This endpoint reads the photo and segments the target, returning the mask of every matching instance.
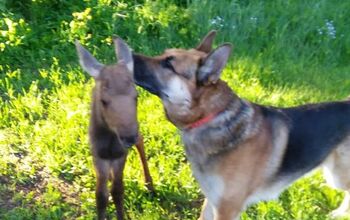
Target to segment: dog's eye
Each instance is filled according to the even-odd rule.
[[[174,56],[170,56],[166,57],[162,62],[162,65],[163,67],[171,70],[175,72],[175,70],[171,62],[174,58]]]
[[[170,57],[166,57],[165,61],[167,65],[172,66],[171,62],[174,58],[174,56],[168,56]]]

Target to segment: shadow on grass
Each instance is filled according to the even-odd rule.
[[[203,202],[203,196],[197,194],[191,193],[181,186],[177,187],[172,186],[168,185],[156,185],[154,193],[148,191],[144,188],[140,186],[137,182],[132,181],[126,183],[125,201],[125,205],[126,213],[134,215],[136,213],[141,216],[144,215],[152,215],[152,213],[162,219],[168,219],[168,217],[180,219],[187,219],[191,217],[199,215],[199,211],[201,206]],[[189,214],[188,210],[193,210]],[[109,214],[113,214],[113,212]]]

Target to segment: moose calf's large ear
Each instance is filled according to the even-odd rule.
[[[129,47],[121,38],[116,37],[112,40],[114,41],[116,54],[118,58],[118,63],[124,63],[130,72],[133,73],[134,66],[133,61],[132,53],[130,48]]]
[[[222,71],[224,68],[227,62],[232,48],[231,44],[226,43],[220,46],[208,55],[204,60],[199,68],[197,75],[197,80],[198,84],[203,85],[211,84],[216,83],[219,78],[220,78]]]
[[[78,55],[80,64],[83,69],[93,77],[96,79],[97,78],[98,78],[101,71],[104,66],[104,65],[100,63],[90,54],[88,50],[87,50],[76,40],[75,42],[76,48]]]
[[[210,53],[212,49],[212,44],[214,39],[216,35],[216,31],[214,30],[213,30],[208,33],[197,47],[196,49],[203,52],[208,53]]]

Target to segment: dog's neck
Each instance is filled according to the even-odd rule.
[[[227,85],[227,84],[221,81],[217,88],[207,94],[204,93],[203,96],[199,101],[200,110],[202,110],[203,114],[201,118],[206,117],[212,113],[217,112],[216,116],[206,123],[198,127],[190,129],[186,129],[186,125],[181,127],[183,139],[185,144],[186,152],[192,162],[202,163],[213,156],[221,154],[229,149],[233,149],[241,143],[256,135],[260,126],[262,121],[261,116],[257,111],[255,105],[239,98]],[[192,121],[197,121],[197,118]]]
[[[200,119],[199,120],[192,123],[186,126],[185,129],[189,129],[188,130],[196,128],[203,126],[208,123],[212,121],[212,120],[219,114],[215,112],[213,113],[212,113]]]
[[[181,130],[185,129],[189,127],[197,122],[200,122],[200,124],[204,124],[210,121],[214,118],[221,112],[226,109],[229,104],[236,100],[237,100],[238,102],[239,98],[230,88],[224,81],[219,80],[217,83],[201,87],[194,92],[193,96],[192,105],[189,110],[186,114],[178,115],[176,110],[172,109],[165,109],[168,120],[172,122],[177,128]]]

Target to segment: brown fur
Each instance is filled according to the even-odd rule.
[[[348,138],[344,140],[344,134],[349,136],[350,128],[347,115],[350,111],[350,106],[348,102],[331,103],[316,105],[309,105],[287,109],[281,109],[263,106],[251,103],[239,98],[220,77],[222,70],[226,64],[231,46],[226,43],[212,51],[211,46],[214,35],[211,31],[196,49],[185,50],[181,49],[168,49],[162,55],[155,57],[148,57],[138,54],[134,54],[134,58],[140,65],[135,67],[135,78],[137,83],[160,97],[163,103],[167,117],[181,132],[187,157],[191,164],[192,171],[206,197],[200,219],[205,220],[219,220],[236,219],[243,208],[253,202],[274,197],[295,180],[329,158],[326,164],[335,175],[333,181],[337,187],[348,190],[350,181],[348,157],[341,157],[341,155],[350,155],[350,142]],[[343,142],[337,145],[332,142],[320,148],[307,142],[306,146],[308,151],[299,153],[302,158],[298,161],[298,145],[308,138],[316,138],[312,132],[308,133],[309,137],[305,137],[297,129],[308,129],[313,123],[312,119],[306,124],[299,120],[300,115],[306,119],[305,115],[314,116],[320,114],[339,114],[338,118],[328,117],[321,130],[329,125],[342,128],[340,132],[329,139],[336,137],[342,137]],[[217,115],[213,119],[198,127],[193,128],[189,126],[201,119],[208,117],[211,113]],[[348,208],[348,195],[340,208]],[[307,156],[309,151],[316,154]],[[299,162],[305,163],[299,167]],[[339,169],[338,173],[333,169]]]
[[[218,167],[219,167],[218,171],[223,178],[226,186],[224,193],[225,197],[221,199],[218,212],[221,216],[217,219],[233,219],[233,217],[237,216],[242,209],[246,198],[252,194],[255,190],[257,188],[267,181],[266,177],[264,174],[264,169],[267,165],[267,162],[272,150],[271,136],[270,131],[268,128],[269,125],[265,122],[261,128],[262,132],[257,133],[243,144],[240,145],[235,151],[231,151],[221,158]],[[232,176],[231,170],[235,170],[236,175]]]
[[[150,191],[154,190],[145,155],[142,135],[139,135],[136,109],[137,101],[137,93],[133,81],[131,65],[131,53],[126,44],[119,39],[116,40],[118,54],[120,61],[114,65],[104,66],[96,61],[78,42],[77,49],[82,67],[95,78],[95,86],[92,97],[91,114],[89,129],[89,135],[91,146],[91,150],[97,179],[96,188],[96,202],[98,219],[105,219],[109,195],[107,184],[110,179],[112,181],[111,192],[112,197],[116,210],[117,220],[124,220],[123,201],[124,194],[123,173],[128,152],[127,148],[135,144],[141,159],[147,187]]]
[[[199,87],[196,74],[202,60],[206,58],[207,54],[201,51],[195,50],[169,49],[162,55],[152,59],[146,58],[152,72],[156,75],[160,81],[165,83],[173,78],[171,71],[160,67],[159,63],[167,57],[174,57],[171,61],[175,71],[183,80],[192,95],[192,102],[186,115],[179,114],[178,106],[169,102],[163,102],[168,119],[179,128],[183,130],[183,136],[186,148],[186,153],[196,172],[205,172],[207,170],[220,176],[228,187],[224,188],[223,195],[216,205],[218,213],[214,219],[230,219],[237,215],[243,207],[246,199],[255,189],[263,184],[266,179],[263,171],[267,165],[267,160],[272,150],[272,144],[270,138],[270,131],[268,122],[262,120],[262,116],[250,104],[244,103],[234,94],[225,82],[219,80],[214,83],[205,83]],[[185,133],[189,136],[197,136],[201,134],[189,134],[197,131],[187,131],[186,126],[204,117],[213,112],[219,113],[231,107],[234,114],[242,113],[241,122],[231,128],[243,133],[244,138],[239,142],[231,146],[236,150],[228,151],[220,147],[229,145],[230,140],[225,141],[222,137],[216,138],[207,133],[201,135],[201,141],[196,138],[192,142],[190,137],[185,137]],[[244,124],[248,121],[255,121],[258,126],[246,127]],[[204,214],[206,205],[204,205],[203,211],[201,219],[205,219]],[[257,133],[258,130],[262,130],[266,132]],[[240,110],[245,106],[246,104],[246,110]],[[235,169],[235,176],[231,171]],[[215,140],[221,143],[216,145]],[[252,159],[256,163],[251,163]]]

